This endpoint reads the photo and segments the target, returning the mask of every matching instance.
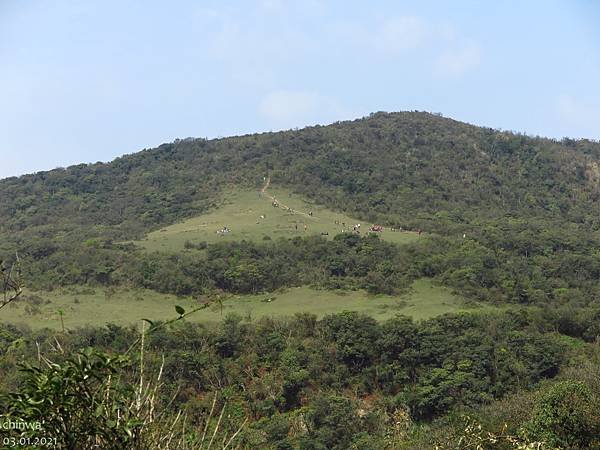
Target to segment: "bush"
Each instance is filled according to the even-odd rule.
[[[551,448],[561,448],[567,450],[574,449],[599,448],[595,446],[600,444],[600,416],[598,412],[596,399],[587,385],[583,383],[569,380],[557,383],[550,388],[536,403],[532,420],[524,426],[523,434],[527,437],[542,441]]]

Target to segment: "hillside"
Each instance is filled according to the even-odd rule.
[[[18,251],[22,273],[3,271],[4,288],[25,285],[24,295],[4,305],[0,319],[0,409],[0,419],[40,422],[64,444],[56,448],[76,448],[82,442],[112,448],[163,448],[155,443],[176,432],[184,436],[177,448],[204,448],[206,431],[226,449],[235,437],[237,449],[309,449],[538,448],[598,448],[600,384],[600,143],[536,138],[476,127],[428,113],[375,114],[359,120],[297,130],[211,140],[187,139],[101,163],[0,180],[0,257],[10,264]],[[384,224],[384,232],[364,233],[369,224]],[[362,221],[360,234],[349,226]]]
[[[0,214],[4,218],[0,232],[55,226],[65,229],[93,225],[89,232],[129,236],[195,215],[214,205],[223,189],[232,185],[258,188],[265,174],[271,174],[273,182],[319,200],[322,204],[374,221],[420,225],[442,229],[457,223],[471,223],[505,215],[550,218],[598,227],[600,188],[600,144],[587,141],[556,141],[529,137],[477,127],[429,114],[404,112],[391,114],[379,113],[363,119],[290,131],[211,140],[185,139],[119,158],[109,163],[84,164],[0,181]]]
[[[342,213],[332,211],[313,202],[308,202],[299,196],[280,189],[270,189],[265,193],[241,190],[225,193],[223,205],[207,213],[152,232],[136,243],[148,250],[169,251],[179,251],[206,243],[229,242],[243,240],[251,240],[256,241],[317,235],[331,239],[342,231],[351,230],[354,225],[360,223],[359,219],[349,217]],[[402,232],[385,227],[378,235],[383,239],[390,242],[401,243],[413,242],[420,236],[415,232]],[[362,231],[367,232],[370,224],[363,224]],[[226,233],[219,232],[224,226],[228,227]],[[273,206],[273,198],[277,202],[277,206]]]
[[[363,288],[385,293],[401,290],[420,277],[432,277],[474,299],[527,303],[545,301],[590,303],[599,296],[600,258],[596,249],[600,246],[600,144],[594,142],[535,138],[477,127],[427,113],[376,113],[364,119],[296,130],[211,140],[185,139],[111,161],[0,180],[0,253],[7,255],[20,251],[31,287],[46,288],[74,284],[126,284],[184,295],[218,289],[249,292],[310,284],[331,287]],[[230,192],[259,192],[268,174],[274,187],[326,209],[331,220],[338,213],[369,223],[380,223],[409,230],[423,229],[429,237],[402,248],[379,242],[377,252],[363,250],[348,239],[323,244],[309,239],[300,247],[304,253],[290,258],[290,244],[277,240],[238,244],[230,239],[210,244],[208,252],[189,250],[178,256],[144,255],[125,241],[160,236],[162,229],[177,230],[206,213],[218,215]],[[215,266],[232,275],[229,281],[214,270]],[[240,238],[258,233],[249,229],[241,231]],[[249,277],[259,281],[248,284],[239,278]],[[205,276],[193,278],[204,267]]]

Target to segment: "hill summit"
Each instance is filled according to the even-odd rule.
[[[84,164],[0,180],[0,233],[35,230],[42,232],[50,226],[66,231],[83,227],[92,235],[105,234],[121,238],[138,237],[145,232],[203,212],[217,204],[223,189],[235,186],[258,189],[267,173],[276,185],[298,192],[326,206],[375,222],[398,224],[440,232],[495,220],[500,217],[537,218],[577,224],[596,230],[600,225],[600,144],[586,140],[555,140],[528,136],[474,126],[425,112],[400,112],[396,113],[376,113],[362,119],[295,130],[216,139],[184,139],[118,158],[109,163]]]

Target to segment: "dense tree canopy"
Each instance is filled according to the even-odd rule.
[[[201,277],[194,283],[237,292],[251,292],[273,289],[274,258],[281,267],[306,268],[305,260],[312,256],[321,262],[321,284],[336,287],[341,279],[360,278],[344,287],[362,287],[373,292],[391,292],[403,286],[409,277],[432,276],[472,297],[526,303],[549,301],[588,303],[598,298],[600,271],[600,144],[588,141],[555,141],[476,127],[426,113],[378,113],[361,120],[299,130],[211,140],[185,139],[121,158],[109,163],[86,164],[0,181],[0,254],[11,255],[17,249],[28,261],[30,284],[34,287],[80,283],[114,284],[132,257],[142,262],[140,283],[168,292],[184,293],[199,289],[190,287],[185,277]],[[218,268],[206,280],[194,258],[161,256],[137,257],[133,247],[115,243],[219,205],[221,191],[228,186],[258,187],[268,172],[273,180],[334,209],[351,212],[367,220],[428,231],[440,235],[415,249],[401,252],[380,246],[374,251],[352,254],[315,241],[295,242],[302,250],[282,241],[261,248],[240,244],[231,258],[232,249],[212,247],[207,258]],[[304,282],[291,272],[278,275],[279,284],[292,285]],[[375,259],[385,260],[386,264],[371,264]],[[271,261],[257,261],[268,254]],[[315,282],[313,272],[307,282]]]
[[[86,164],[0,180],[0,258],[9,266],[18,253],[27,287],[47,290],[70,285],[95,285],[111,290],[132,286],[197,298],[199,307],[226,294],[267,292],[300,285],[391,294],[402,292],[423,276],[450,287],[464,297],[505,307],[501,312],[446,315],[419,322],[400,315],[382,323],[355,312],[343,312],[320,319],[307,313],[283,320],[226,317],[218,324],[188,324],[181,309],[173,322],[152,324],[144,353],[131,352],[139,359],[120,358],[139,343],[138,330],[113,325],[54,333],[0,325],[0,394],[0,412],[35,420],[45,413],[36,404],[62,411],[51,424],[58,430],[68,415],[73,433],[63,433],[68,443],[85,434],[86,442],[138,443],[144,449],[145,429],[137,416],[108,430],[98,421],[122,416],[121,409],[137,401],[130,385],[142,369],[160,371],[162,392],[151,398],[175,419],[182,409],[193,426],[217,426],[211,412],[228,410],[219,426],[223,442],[245,425],[244,434],[236,435],[242,448],[304,449],[457,448],[525,448],[526,442],[542,441],[546,447],[591,448],[597,447],[600,351],[600,143],[583,140],[553,140],[477,127],[426,113],[377,113],[359,120],[303,129],[211,140],[182,139],[105,163]],[[373,236],[341,234],[328,240],[318,236],[250,242],[188,243],[180,253],[145,252],[129,242],[161,227],[219,206],[227,188],[260,188],[266,174],[275,183],[336,211],[344,211],[368,222],[426,231],[416,242],[397,246]],[[190,431],[186,443],[197,443],[200,436]],[[44,367],[42,353],[50,354],[53,361]],[[80,389],[93,389],[87,396],[77,396]],[[111,388],[114,397],[97,393]],[[460,419],[468,413],[467,427]]]

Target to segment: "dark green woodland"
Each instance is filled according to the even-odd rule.
[[[209,140],[188,138],[103,163],[86,164],[0,180],[0,255],[7,269],[17,260],[25,292],[13,302],[27,301],[35,291],[54,291],[74,286],[111,290],[140,288],[197,299],[197,309],[208,307],[229,294],[267,294],[299,286],[394,295],[405,293],[415,280],[425,278],[484,308],[467,313],[447,314],[420,321],[401,315],[382,322],[350,310],[318,318],[309,312],[281,319],[225,315],[218,325],[190,322],[191,310],[175,309],[170,317],[146,318],[145,328],[111,325],[52,331],[5,323],[0,326],[0,420],[44,421],[46,433],[57,438],[57,448],[173,448],[207,448],[210,439],[213,448],[272,449],[592,449],[600,446],[600,143],[586,140],[553,140],[474,126],[424,112],[376,113],[359,120],[303,129]],[[265,179],[319,205],[389,228],[419,231],[419,240],[399,245],[366,233],[191,244],[179,252],[147,252],[133,243],[148,233],[220,207],[229,189],[261,190]],[[35,437],[35,432],[0,432],[0,436]]]

